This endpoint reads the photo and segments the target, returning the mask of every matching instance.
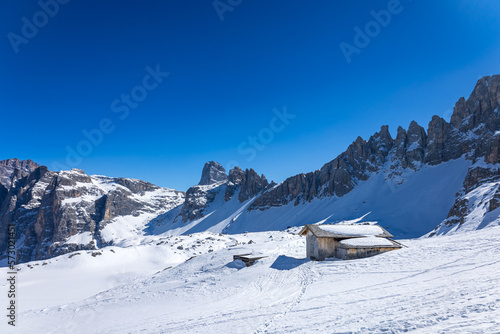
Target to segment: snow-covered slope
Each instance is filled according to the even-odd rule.
[[[77,250],[88,249],[97,249],[110,244],[119,245],[143,234],[146,224],[154,218],[179,205],[184,202],[184,193],[170,189],[158,187],[145,181],[127,178],[116,178],[94,175],[90,176],[77,168],[69,171],[53,172],[43,166],[37,168],[27,176],[17,180],[10,188],[0,208],[0,233],[5,233],[9,224],[16,225],[16,241],[18,262],[26,262],[31,260],[44,259]],[[0,263],[5,263],[7,238],[0,238]]]
[[[185,202],[180,212],[172,212],[158,218],[150,228],[149,233],[169,231],[172,235],[207,230],[216,232],[239,233],[245,231],[279,230],[291,226],[296,226],[323,220],[331,221],[355,218],[370,212],[370,219],[377,220],[397,237],[420,237],[438,226],[430,235],[473,230],[497,223],[500,204],[500,193],[497,186],[500,181],[500,172],[497,166],[500,162],[500,115],[498,107],[500,103],[500,75],[480,78],[468,99],[460,98],[456,104],[450,122],[436,115],[429,123],[427,130],[413,121],[406,130],[399,126],[395,139],[391,136],[388,126],[384,126],[367,140],[359,137],[341,154],[315,171],[292,176],[278,184],[259,183],[260,187],[249,196],[238,196],[239,204],[227,190],[232,182],[235,193],[240,183],[231,181],[240,171],[231,170],[226,181],[223,166],[212,162],[205,166],[203,180],[211,180],[208,170],[222,177],[217,180],[217,186],[207,192],[198,186],[189,189]],[[257,187],[246,187],[244,192],[242,183],[239,195]]]
[[[98,249],[111,244],[121,246],[136,245],[144,235],[179,235],[205,231],[217,233],[236,233],[278,230],[320,221],[332,222],[356,218],[368,214],[397,237],[404,238],[469,231],[499,224],[500,194],[500,131],[500,75],[480,78],[468,99],[459,98],[449,122],[435,115],[426,129],[412,121],[407,130],[399,127],[394,139],[386,126],[366,140],[359,137],[341,154],[317,170],[292,176],[277,185],[251,169],[243,170],[236,166],[227,173],[220,163],[212,161],[205,164],[199,184],[188,189],[186,193],[159,187],[140,180],[87,175],[78,169],[56,173],[28,161],[8,160],[0,163],[0,235],[5,235],[9,224],[15,224],[18,262],[49,258],[76,250]],[[0,238],[0,261],[6,257],[7,238]]]
[[[459,194],[447,218],[431,232],[428,234],[429,236],[447,234],[461,233],[481,229],[487,227],[500,225],[500,164],[487,164],[480,161],[471,166],[468,173],[464,187]]]
[[[500,226],[462,234],[401,241],[408,247],[369,258],[347,261],[337,260],[314,262],[305,259],[305,240],[291,231],[250,233],[230,236],[221,236],[207,232],[180,237],[150,236],[142,244],[127,248],[105,247],[97,257],[83,252],[63,255],[47,261],[21,265],[18,303],[22,310],[18,317],[17,333],[310,333],[395,333],[399,332],[426,333],[497,333],[500,326]],[[232,261],[232,254],[250,253],[267,256],[250,267]],[[3,333],[6,325],[4,320],[0,325]],[[0,274],[6,276],[2,267]]]
[[[173,211],[159,217],[151,223],[150,233],[166,233],[174,235],[204,231],[232,233],[253,232],[269,230],[281,230],[288,227],[315,223],[319,221],[332,222],[356,218],[369,213],[368,219],[377,221],[398,237],[419,237],[431,230],[447,217],[449,209],[454,203],[455,195],[461,188],[468,169],[471,163],[463,158],[432,166],[424,165],[418,171],[404,170],[396,179],[388,175],[394,171],[388,168],[391,162],[387,162],[387,167],[378,172],[374,172],[366,181],[361,181],[352,191],[341,197],[330,197],[316,198],[311,201],[296,205],[292,202],[282,206],[269,208],[265,210],[247,210],[255,198],[240,203],[235,196],[228,201],[224,200],[225,184],[220,185],[217,189],[215,199],[204,210],[204,216],[192,221],[185,222]]]

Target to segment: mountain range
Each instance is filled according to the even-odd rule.
[[[500,75],[481,77],[468,99],[459,98],[449,122],[438,116],[433,117],[426,129],[413,121],[407,129],[399,127],[394,138],[386,125],[367,140],[359,137],[341,154],[315,171],[292,176],[277,185],[252,169],[243,170],[236,166],[227,172],[218,162],[208,161],[203,168],[200,182],[185,192],[159,187],[145,181],[86,174],[78,169],[56,172],[29,160],[8,159],[0,162],[0,259],[6,260],[7,230],[9,224],[16,225],[16,242],[18,262],[45,259],[73,251],[98,249],[109,245],[124,246],[140,243],[141,236],[154,234],[179,235],[205,231],[228,234],[286,229],[288,227],[321,222],[330,223],[346,220],[356,221],[370,219],[378,222],[398,238],[412,238],[475,230],[500,224],[500,174],[499,170],[500,118],[498,107],[500,100]]]

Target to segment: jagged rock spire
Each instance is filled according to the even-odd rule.
[[[202,171],[202,175],[200,181],[197,185],[208,185],[222,181],[227,180],[226,172],[222,165],[217,162],[213,161],[208,161],[204,166]]]

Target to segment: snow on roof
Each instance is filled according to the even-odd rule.
[[[306,224],[298,234],[305,236],[310,232],[314,235],[319,238],[324,238],[322,237],[331,238],[343,239],[350,238],[357,238],[367,236],[373,236],[389,238],[394,237],[390,233],[381,227],[377,225],[352,224],[350,225],[341,224],[329,225],[314,225]]]
[[[354,224],[352,225],[320,225],[318,226],[321,230],[332,233],[337,234],[346,235],[367,236],[384,235],[384,230],[380,226],[374,225],[362,225]]]
[[[370,237],[366,237],[347,239],[340,241],[340,245],[352,247],[372,247],[370,246],[377,247],[400,247],[396,245],[391,241],[385,238],[374,237],[372,236]]]

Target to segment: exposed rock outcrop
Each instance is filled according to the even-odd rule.
[[[235,194],[238,194],[238,200],[241,203],[260,194],[269,187],[269,183],[264,175],[259,176],[253,169],[247,169],[244,171],[237,166],[229,171],[229,176],[224,180],[222,176],[218,177],[222,180],[206,185],[197,185],[189,188],[186,194],[186,198],[181,210],[180,214],[184,222],[203,217],[203,212],[208,205],[213,202],[219,193],[224,194],[223,200],[227,202],[232,199]],[[210,174],[206,171],[212,170],[213,165],[219,167],[216,167],[219,172],[223,170],[222,166],[216,162],[211,161],[205,164],[202,173],[202,181],[205,176]]]
[[[269,186],[269,182],[267,180],[264,175],[259,176],[253,169],[247,169],[244,171],[236,166],[229,173],[228,183],[225,194],[225,200],[229,201],[238,189],[239,191],[238,198],[240,202],[243,202],[258,195],[265,190]]]
[[[253,169],[232,168],[228,175],[220,164],[212,161],[205,164],[199,184],[189,189],[186,194],[138,180],[87,175],[80,170],[53,172],[30,161],[11,159],[0,162],[0,252],[5,256],[7,226],[12,223],[16,226],[16,237],[19,243],[18,256],[21,262],[46,258],[74,250],[98,248],[117,240],[113,233],[142,233],[142,227],[157,216],[163,215],[156,223],[175,224],[175,228],[188,230],[186,223],[210,216],[212,227],[221,223],[242,228],[252,223],[255,217],[263,218],[271,209],[269,223],[284,213],[283,220],[294,219],[275,207],[307,205],[315,199],[322,199],[321,204],[344,197],[365,181],[376,175],[383,181],[398,186],[405,182],[404,175],[422,171],[462,157],[462,171],[457,178],[453,194],[458,189],[463,176],[467,174],[446,219],[431,234],[438,234],[464,227],[468,229],[480,228],[492,223],[500,223],[500,115],[498,108],[500,101],[500,75],[480,79],[468,99],[460,98],[456,104],[450,123],[435,115],[426,129],[412,121],[407,130],[399,126],[395,139],[391,136],[388,127],[384,126],[367,140],[359,137],[342,153],[316,171],[295,175],[278,184],[269,183],[263,174],[259,176]],[[88,237],[77,241],[71,237],[84,234]],[[208,222],[197,229],[207,228]],[[355,204],[349,203],[356,212]],[[303,212],[301,207],[294,212]],[[181,204],[178,209],[169,211]]]
[[[205,164],[202,171],[202,175],[200,181],[197,185],[210,185],[219,182],[228,180],[225,169],[219,163],[214,161],[210,161]]]
[[[156,186],[139,180],[86,175],[82,170],[76,169],[70,171],[52,172],[42,165],[26,176],[15,181],[5,195],[5,191],[0,192],[0,196],[4,197],[3,203],[0,209],[0,253],[5,252],[7,239],[6,231],[9,224],[15,224],[18,250],[17,254],[19,262],[44,259],[72,251],[84,249],[95,249],[115,241],[113,237],[101,235],[108,224],[115,223],[115,218],[136,217],[144,216],[146,225],[148,214],[159,215],[182,203],[184,199],[184,193]],[[88,236],[84,241],[71,241],[71,237],[80,235],[85,232]]]
[[[197,219],[203,216],[203,211],[207,205],[211,203],[215,198],[217,194],[221,191],[222,186],[203,186],[197,185],[189,188],[186,194],[185,200],[183,204],[182,209],[180,214],[185,222]]]
[[[387,126],[383,126],[380,131],[366,141],[359,137],[349,146],[347,150],[315,172],[290,177],[273,189],[263,194],[250,206],[248,210],[264,210],[274,206],[281,206],[292,202],[296,205],[318,197],[329,196],[341,197],[350,192],[361,181],[367,180],[372,173],[380,172],[386,162],[391,163],[392,177],[402,173],[398,169],[406,169],[419,170],[423,164],[436,165],[458,158],[465,155],[470,159],[484,158],[486,162],[495,163],[498,159],[498,149],[500,145],[500,136],[494,135],[500,128],[498,105],[500,101],[499,87],[500,75],[480,79],[468,100],[461,98],[457,104],[450,123],[435,115],[430,122],[427,131],[413,120],[407,131],[401,127],[398,128],[396,138],[392,139]]]
[[[0,184],[4,186],[7,189],[9,189],[12,183],[26,176],[40,166],[31,160],[21,160],[14,158],[0,161]]]

